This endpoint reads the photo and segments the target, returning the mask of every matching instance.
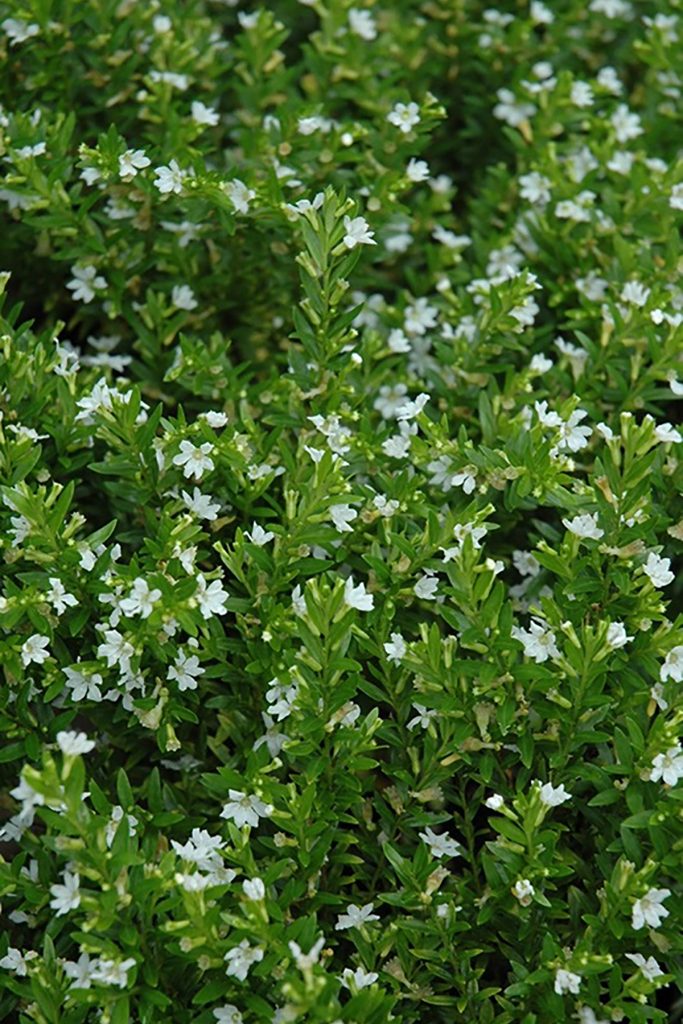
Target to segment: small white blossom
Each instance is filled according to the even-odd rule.
[[[229,789],[229,800],[224,806],[219,816],[233,821],[239,829],[247,825],[257,828],[261,817],[269,817],[273,810],[273,806],[265,803],[259,798],[254,795],[249,795],[241,791]]]
[[[50,657],[50,653],[47,649],[49,642],[49,638],[38,634],[33,634],[24,642],[21,648],[21,657],[22,663],[25,667],[32,663],[43,664]]]
[[[650,888],[645,895],[634,902],[632,909],[632,927],[638,931],[646,925],[656,930],[660,925],[662,920],[669,916],[669,910],[663,906],[663,902],[672,894],[668,888],[662,889]]]
[[[343,239],[344,246],[349,249],[353,249],[357,244],[373,245],[377,244],[374,238],[374,231],[370,230],[368,222],[361,216],[353,218],[345,215],[343,224],[345,233]]]
[[[393,125],[397,127],[405,134],[409,133],[421,120],[419,111],[419,107],[417,103],[413,102],[406,104],[400,102],[395,104],[391,111],[387,116],[387,120]]]
[[[366,591],[365,585],[362,581],[355,587],[352,576],[346,580],[344,590],[344,601],[350,607],[362,611],[371,611],[374,607],[374,596]]]
[[[528,906],[532,901],[535,891],[533,884],[527,879],[520,879],[515,884],[512,890],[515,897],[520,903],[523,906]]]
[[[423,575],[413,587],[413,591],[418,598],[426,600],[436,600],[437,595],[438,583],[438,578],[428,575]]]
[[[66,731],[61,731],[57,733],[57,742],[63,754],[69,756],[74,756],[84,754],[90,752],[95,746],[95,742],[87,737],[84,732]]]
[[[624,646],[633,639],[633,636],[627,634],[624,623],[617,621],[610,624],[607,631],[606,638],[606,643],[613,649],[618,649]]]
[[[247,879],[242,882],[242,889],[244,894],[249,900],[258,901],[265,899],[265,886],[262,880],[257,877],[253,879]]]
[[[378,980],[379,975],[375,972],[367,972],[361,967],[357,967],[355,971],[350,968],[345,968],[341,976],[341,981],[343,986],[353,991],[359,991],[371,985]]]
[[[667,558],[662,558],[652,551],[648,556],[646,563],[643,567],[643,571],[648,577],[654,587],[660,588],[668,585],[674,581],[674,575],[670,570],[671,560]]]
[[[660,681],[665,682],[668,678],[678,682],[683,682],[683,645],[677,645],[670,650],[667,655],[664,662],[660,668]]]
[[[679,743],[667,749],[666,753],[660,753],[653,758],[649,776],[652,782],[662,781],[669,786],[675,786],[683,776],[683,749]]]
[[[532,620],[528,630],[513,625],[511,635],[523,644],[526,657],[533,658],[535,662],[539,664],[551,659],[560,657],[560,652],[557,646],[555,634],[547,625],[539,620]]]
[[[539,793],[542,804],[548,807],[555,807],[560,805],[571,799],[571,794],[566,791],[564,784],[560,784],[557,788],[550,783],[546,783],[542,785],[536,784],[540,786]]]
[[[554,990],[558,995],[562,995],[566,993],[577,994],[579,993],[581,981],[581,976],[565,969],[558,969],[555,975]]]
[[[249,210],[249,204],[255,198],[256,194],[254,190],[249,188],[246,184],[239,179],[235,179],[225,184],[224,188],[236,212],[243,214],[247,214]]]
[[[176,160],[172,159],[168,165],[158,166],[154,171],[156,177],[153,183],[161,194],[179,194],[183,191],[184,183],[188,176],[188,172],[181,169]]]
[[[181,285],[175,285],[172,290],[171,299],[171,304],[178,309],[188,311],[192,311],[198,307],[198,303],[191,287],[185,284]]]
[[[360,927],[371,921],[376,921],[380,920],[379,916],[373,913],[373,902],[359,907],[354,904],[349,905],[345,913],[339,915],[335,926],[335,930],[340,931],[355,927]]]
[[[642,954],[625,954],[626,958],[632,961],[640,970],[643,975],[648,981],[653,982],[664,974],[655,958],[651,956],[646,959]]]
[[[144,169],[149,166],[151,162],[145,154],[144,150],[138,149],[137,150],[127,149],[119,158],[119,176],[125,181],[129,181],[137,175],[138,171]]]
[[[259,547],[263,547],[274,539],[275,535],[272,531],[267,531],[259,524],[254,522],[250,531],[245,531],[244,536],[253,544]]]
[[[336,529],[340,533],[349,533],[353,532],[353,528],[349,524],[358,517],[358,512],[348,504],[338,504],[329,507],[329,514]]]
[[[573,534],[581,538],[598,540],[604,536],[604,531],[597,524],[597,513],[577,515],[572,520],[563,519],[562,521],[564,526]]]
[[[192,119],[197,125],[204,126],[216,126],[219,122],[220,116],[216,110],[212,107],[206,106],[202,101],[193,101],[191,105],[191,115]]]
[[[50,886],[50,892],[54,898],[50,901],[50,907],[56,911],[56,916],[61,916],[72,910],[77,909],[80,904],[81,897],[79,887],[80,880],[78,873],[72,874],[68,871],[65,871],[63,884],[54,884]]]
[[[349,11],[349,26],[352,33],[361,38],[367,41],[373,41],[377,36],[377,28],[373,17],[370,11],[353,8]]]
[[[403,637],[400,633],[392,632],[390,635],[390,641],[384,643],[383,647],[388,659],[392,664],[396,665],[400,664],[407,651],[407,646]]]
[[[450,837],[447,833],[437,834],[431,828],[427,827],[425,832],[420,832],[419,836],[429,848],[431,853],[436,859],[457,857],[461,855],[461,845]]]
[[[226,953],[224,959],[227,963],[226,974],[235,978],[240,981],[244,981],[252,965],[261,961],[264,955],[264,950],[257,946],[252,947],[246,938],[240,942],[238,946],[232,948]]]
[[[419,725],[423,730],[429,727],[431,721],[438,718],[438,713],[436,709],[428,709],[420,703],[414,702],[411,707],[418,713],[415,717],[407,723],[407,728],[411,731]]]
[[[214,450],[214,445],[209,442],[204,442],[198,447],[188,440],[181,440],[180,445],[180,451],[172,460],[174,465],[182,466],[184,475],[187,479],[193,476],[196,480],[200,479],[205,471],[213,471],[214,463],[209,454]]]
[[[168,667],[167,676],[167,680],[176,681],[181,692],[187,690],[193,690],[197,688],[197,678],[204,674],[205,670],[200,664],[198,657],[195,655],[188,655],[182,648],[177,653],[174,665]]]

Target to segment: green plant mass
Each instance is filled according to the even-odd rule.
[[[0,1022],[24,1024],[657,1024],[683,1021],[683,470],[679,404],[683,394],[683,3],[670,0],[304,0],[38,0],[0,0]]]

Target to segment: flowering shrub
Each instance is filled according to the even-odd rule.
[[[258,10],[219,0],[4,0],[0,5],[1,288],[0,333],[0,607],[2,816],[0,822],[0,1020],[49,1024],[284,1024],[643,1022],[680,1019],[683,814],[683,620],[675,568],[683,547],[683,475],[675,402],[683,395],[682,172],[678,110],[681,93],[683,24],[675,0],[507,1],[500,10],[472,0],[278,0]]]

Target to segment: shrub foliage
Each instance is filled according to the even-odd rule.
[[[278,0],[254,10],[230,0],[5,0],[0,3],[0,644],[0,898],[0,1019],[35,1024],[284,1024],[643,1022],[674,1020],[681,981],[683,632],[676,564],[683,546],[683,480],[675,402],[683,395],[680,112],[683,28],[679,2],[506,0],[496,9],[474,0]]]

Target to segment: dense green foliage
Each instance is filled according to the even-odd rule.
[[[676,566],[683,549],[683,468],[676,410],[683,391],[681,76],[683,31],[679,0],[508,0],[495,10],[475,0],[280,0],[250,11],[233,0],[0,0],[0,900],[0,1019],[23,1024],[389,1024],[595,1024],[680,1020],[683,891],[683,620]]]

